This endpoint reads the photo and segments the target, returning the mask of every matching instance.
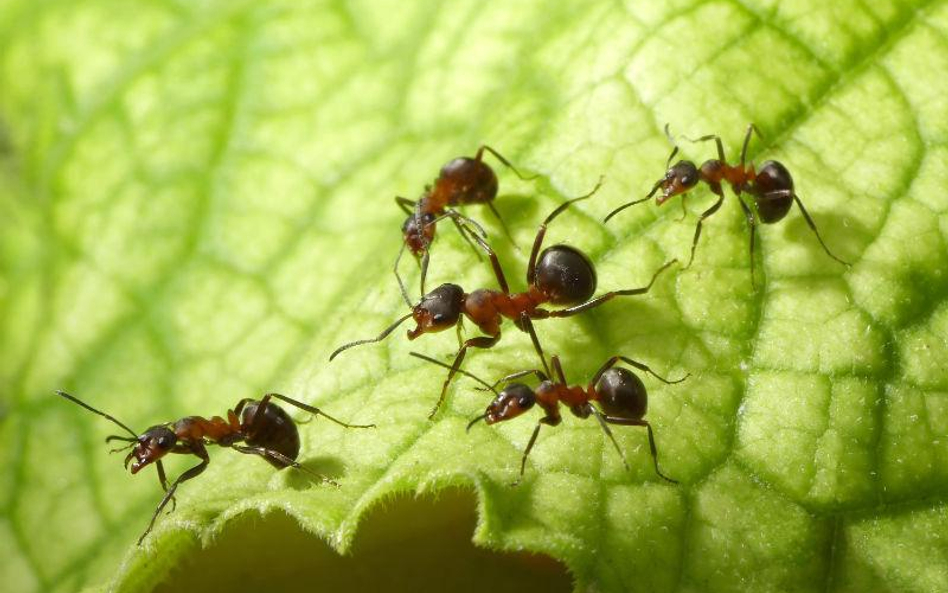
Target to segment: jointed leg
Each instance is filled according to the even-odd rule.
[[[810,216],[797,195],[791,190],[779,190],[762,195],[762,199],[772,199],[788,197],[792,197],[799,208],[811,230],[813,231],[824,250],[831,258],[844,265],[850,268],[851,264],[835,256],[829,249],[822,238],[814,222]]]
[[[509,293],[509,289],[502,267],[496,254],[486,241],[474,233],[470,233],[470,235],[474,240],[485,252],[488,256],[494,273],[500,287],[503,293],[507,294]]]
[[[699,217],[696,227],[691,249],[690,257],[687,265],[682,269],[688,269],[692,263],[694,258],[696,247],[700,237],[702,229],[703,221],[718,211],[722,204],[724,199],[724,195],[722,189],[718,186],[711,185],[712,191],[718,195],[718,200]]]
[[[628,296],[644,294],[648,292],[651,288],[660,274],[673,264],[677,263],[677,259],[672,259],[657,270],[648,284],[644,287],[633,289],[628,289],[609,292],[578,305],[564,309],[549,311],[548,317],[567,317],[578,314],[605,303],[617,296]]]
[[[520,329],[527,332],[530,337],[536,352],[541,360],[541,363],[547,376],[550,376],[550,371],[541,346],[535,331],[532,321],[527,313],[523,312],[520,316],[519,321]]]
[[[467,349],[471,347],[478,348],[489,348],[495,345],[499,341],[500,333],[496,336],[482,336],[466,340],[459,350],[452,364],[447,377],[443,384],[439,399],[434,407],[427,417],[430,421],[438,411],[445,400],[448,388],[454,376],[460,368],[466,355]]]
[[[201,458],[199,465],[193,467],[181,474],[167,490],[164,496],[155,510],[147,528],[141,536],[138,541],[139,546],[152,529],[157,518],[168,502],[174,499],[174,494],[179,484],[195,477],[203,472],[209,463],[209,458],[206,451],[203,446],[193,452]]]
[[[590,385],[596,385],[604,373],[621,361],[651,375],[661,381],[667,384],[676,384],[682,382],[690,376],[690,372],[680,379],[676,380],[668,380],[664,378],[656,373],[646,365],[628,357],[617,355],[608,359],[596,373],[590,383]]]
[[[494,384],[493,386],[487,383],[472,373],[462,369],[458,368],[455,372],[473,379],[482,385],[487,389],[479,388],[475,388],[479,390],[488,390],[496,392],[495,388],[499,382]],[[452,366],[426,355],[416,352],[410,352],[411,356],[418,358],[450,370],[453,368]],[[533,371],[527,371],[528,374]]]
[[[398,206],[407,214],[413,214],[416,206],[417,202],[408,199],[400,196],[396,196],[395,200]]]
[[[564,372],[558,355],[553,355],[551,358],[551,362],[555,372],[560,382],[565,385],[567,384],[567,380]]]
[[[330,478],[313,472],[296,461],[278,452],[261,447],[232,445],[233,450],[246,454],[252,454],[276,461],[284,465],[284,467],[292,467],[298,470],[306,473],[334,486],[339,486],[339,484]]]
[[[603,430],[614,446],[627,472],[630,470],[627,460],[623,452],[617,442],[602,413],[594,406],[590,404],[587,404],[587,408],[590,413],[595,416]]]
[[[518,246],[505,222],[499,212],[496,208],[492,201],[488,201],[487,205],[497,219],[504,233],[513,246],[519,250],[519,246]]]
[[[715,140],[718,155],[718,159],[723,162],[726,162],[723,147],[722,141],[718,135],[710,134],[712,135],[707,135],[697,138],[693,139],[685,137],[686,139],[692,142],[702,142],[710,140]]]
[[[556,217],[574,203],[591,197],[598,191],[602,184],[604,178],[600,177],[597,183],[593,189],[585,195],[567,200],[553,210],[541,224],[535,238],[528,264],[527,278],[527,282],[532,284],[534,277],[536,260],[540,251],[547,227]]]
[[[749,123],[745,136],[743,143],[740,160],[740,167],[743,172],[745,166],[747,149],[749,144],[750,139],[753,133],[757,133],[758,137],[762,137],[762,136],[757,128],[753,123]]]
[[[749,242],[750,270],[752,287],[756,289],[755,271],[755,261],[754,257],[755,249],[756,223],[753,213],[740,196],[738,196],[738,200],[745,215],[749,226],[750,238]]]
[[[156,467],[159,480],[164,492],[167,492],[169,488],[168,482],[164,468],[161,459],[156,462]],[[174,512],[176,508],[176,501],[173,496],[171,499],[172,508],[170,512]]]
[[[524,476],[525,470],[525,465],[528,457],[537,439],[540,429],[544,423],[545,418],[538,421],[538,422],[526,447],[522,456],[520,471],[518,479],[510,485],[513,487],[519,485]]]
[[[322,416],[335,423],[346,428],[374,428],[375,424],[364,425],[352,424],[341,421],[327,414],[314,406],[309,405],[278,393],[268,393],[263,396],[258,407],[258,411],[266,406],[271,398],[274,398],[294,406],[310,413],[316,416]],[[256,420],[256,415],[252,422]]]
[[[620,425],[643,426],[647,428],[651,457],[652,455],[655,470],[658,475],[667,481],[671,483],[677,484],[677,481],[666,476],[660,470],[657,458],[657,448],[655,442],[653,431],[649,422],[642,419],[633,419],[609,416],[604,416],[604,420],[609,423]]]
[[[481,145],[478,150],[475,156],[475,160],[482,161],[483,152],[486,151],[490,153],[508,168],[514,172],[521,180],[532,180],[537,178],[537,176],[525,176],[504,157],[494,149],[487,145]]]

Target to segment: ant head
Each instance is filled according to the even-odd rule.
[[[483,417],[488,425],[498,422],[511,419],[520,415],[533,407],[536,402],[535,391],[528,386],[520,383],[510,383],[489,405]]]
[[[496,175],[490,166],[479,160],[467,157],[459,157],[449,162],[443,166],[435,183],[434,193],[442,195],[446,203],[452,205],[471,203],[483,203],[493,200],[498,190],[498,183]]]
[[[412,317],[416,324],[416,328],[408,331],[408,338],[412,340],[425,333],[437,332],[456,326],[463,310],[464,298],[464,291],[459,285],[447,283],[436,288],[424,296],[418,305],[413,308]]]
[[[596,386],[601,407],[607,415],[624,418],[639,419],[643,417],[647,410],[647,394],[645,386],[639,378],[629,370],[619,367],[613,367],[603,373]]]
[[[663,193],[656,198],[656,202],[660,205],[671,198],[684,193],[693,188],[699,180],[698,170],[693,162],[684,160],[678,162],[667,170],[663,178],[656,182],[648,196],[653,195],[660,187]]]
[[[558,244],[545,249],[540,255],[536,266],[533,284],[551,303],[559,305],[570,305],[582,303],[590,298],[595,292],[597,285],[597,278],[594,266],[587,256],[580,251],[568,245]]]
[[[418,215],[414,213],[409,214],[402,226],[402,230],[404,241],[415,257],[419,257],[433,240],[435,234],[434,215],[430,213],[426,213]]]
[[[129,462],[132,458],[136,459],[131,466],[131,473],[135,474],[141,469],[151,463],[157,461],[172,450],[177,442],[177,435],[166,426],[153,426],[141,435],[137,437],[134,448],[125,458],[125,466],[128,467]]]

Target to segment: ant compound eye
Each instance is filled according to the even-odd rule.
[[[534,283],[541,292],[548,297],[551,303],[558,305],[572,305],[581,303],[589,299],[595,293],[597,282],[595,268],[586,255],[573,247],[560,244],[546,249],[541,253],[536,267]]]

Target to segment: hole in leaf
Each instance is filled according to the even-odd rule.
[[[552,592],[572,590],[571,577],[562,564],[546,556],[533,554],[496,552],[475,547],[471,540],[476,521],[476,500],[472,492],[449,488],[435,496],[416,497],[401,494],[363,516],[350,555],[340,556],[320,539],[303,531],[294,519],[282,513],[263,515],[249,513],[233,521],[211,546],[196,553],[169,574],[167,580],[155,589],[156,593],[177,593],[181,591],[412,591],[489,591],[499,593],[533,590]]]

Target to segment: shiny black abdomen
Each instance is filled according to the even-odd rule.
[[[776,223],[786,216],[793,203],[793,196],[785,196],[774,198],[764,198],[769,192],[794,189],[792,177],[785,167],[777,161],[765,161],[757,173],[754,183],[754,187],[752,192],[755,197],[759,219],[764,223]]]
[[[596,386],[602,410],[609,416],[632,419],[641,419],[647,411],[647,393],[644,384],[633,372],[621,367],[612,367],[603,373]]]
[[[534,282],[538,289],[549,298],[550,302],[557,305],[568,306],[579,304],[589,300],[596,291],[597,279],[595,268],[587,256],[579,250],[567,245],[557,244],[544,250],[540,255],[536,264]]]
[[[300,443],[297,427],[285,410],[270,401],[264,410],[254,418],[259,405],[259,401],[251,401],[244,407],[241,417],[241,424],[246,435],[246,443],[251,446],[261,447],[281,454],[295,461],[299,453]],[[279,469],[287,467],[286,463],[265,456],[265,458],[270,464]]]

